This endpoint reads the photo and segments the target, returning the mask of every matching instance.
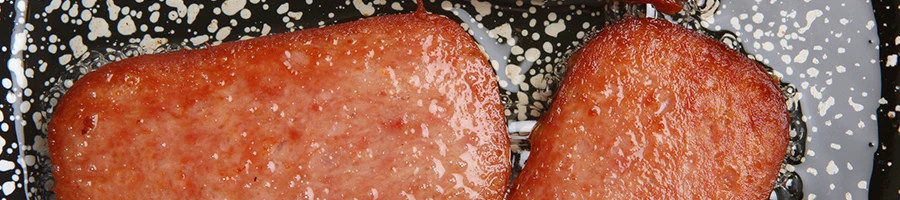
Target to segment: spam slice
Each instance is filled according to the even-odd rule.
[[[378,199],[435,198],[494,199],[504,198],[509,174],[509,143],[492,69],[472,39],[454,22],[446,18],[423,13],[375,17],[333,26],[224,44],[206,49],[136,57],[107,65],[77,81],[62,99],[50,124],[50,150],[56,184],[54,190],[60,199]]]
[[[570,68],[549,110],[539,121],[530,139],[533,151],[513,188],[512,199],[765,199],[770,193],[786,150],[789,122],[783,96],[772,77],[758,64],[718,42],[687,29],[659,19],[627,19],[603,30],[568,60]]]

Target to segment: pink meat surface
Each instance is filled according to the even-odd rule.
[[[210,48],[136,57],[107,65],[77,81],[62,99],[50,123],[50,148],[56,183],[54,190],[60,199],[294,199],[300,198],[361,199],[449,198],[500,199],[504,197],[510,172],[509,145],[502,108],[491,67],[472,39],[454,22],[446,18],[422,13],[374,17],[324,28],[313,29],[225,44]]]

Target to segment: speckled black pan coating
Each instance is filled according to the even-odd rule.
[[[808,129],[807,145],[797,149],[799,162],[789,161],[785,169],[791,179],[780,180],[782,185],[796,185],[802,176],[804,193],[795,197],[827,199],[864,198],[870,192],[896,196],[900,184],[894,180],[883,189],[879,173],[869,182],[871,154],[877,149],[876,127],[882,132],[881,142],[900,141],[884,136],[897,130],[897,121],[888,123],[885,118],[896,103],[897,74],[890,62],[900,50],[892,46],[882,46],[880,58],[875,51],[876,44],[894,45],[898,31],[882,31],[879,41],[874,32],[886,23],[895,26],[896,15],[888,15],[876,24],[866,3],[835,0],[811,1],[768,0],[758,1],[712,1],[702,6],[686,5],[691,12],[678,14],[674,17],[655,15],[644,6],[627,4],[606,4],[591,0],[542,1],[512,0],[425,0],[427,10],[456,19],[483,46],[501,50],[487,50],[498,76],[507,116],[513,128],[517,167],[527,158],[528,121],[537,119],[545,108],[564,69],[561,60],[607,23],[633,13],[649,13],[653,16],[668,18],[724,41],[727,45],[744,48],[749,56],[772,68],[774,73],[793,85],[794,92],[803,109],[796,114],[807,123],[795,127]],[[413,0],[384,1],[360,0],[333,1],[319,0],[294,1],[283,7],[285,0],[234,0],[211,2],[185,2],[181,0],[145,0],[131,1],[93,0],[79,1],[57,0],[32,0],[21,6],[27,10],[24,38],[24,68],[9,68],[17,74],[0,73],[8,99],[1,105],[4,145],[0,150],[0,162],[9,162],[10,169],[0,168],[0,185],[10,183],[7,197],[23,197],[26,190],[30,196],[47,197],[50,184],[49,167],[42,128],[51,115],[50,107],[64,90],[52,90],[57,85],[64,86],[85,72],[73,72],[82,68],[70,68],[78,64],[101,64],[138,54],[183,47],[195,48],[264,35],[330,25],[372,15],[411,12],[416,6]],[[12,0],[0,1],[0,32],[1,62],[9,59],[9,31],[14,24],[10,16],[15,8]],[[18,146],[12,102],[21,104],[15,110],[24,111],[18,120],[24,130],[23,146]],[[884,159],[875,162],[875,166],[886,166],[896,148],[879,151]],[[878,92],[878,66],[882,66],[886,87]],[[882,103],[879,125],[875,126],[877,104]],[[16,77],[27,79],[24,85],[12,84]],[[16,163],[20,149],[29,156]],[[897,9],[878,12],[895,14]],[[877,11],[880,0],[874,2]],[[89,28],[95,18],[94,29]]]

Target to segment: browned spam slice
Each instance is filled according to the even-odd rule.
[[[112,63],[79,79],[61,101],[50,124],[50,148],[56,184],[54,190],[60,199],[404,199],[499,199],[504,197],[509,174],[509,141],[492,70],[472,39],[454,22],[446,18],[422,13],[375,17],[333,26],[224,44],[206,49],[143,56]]]
[[[533,151],[513,188],[511,199],[763,199],[770,194],[788,143],[788,117],[783,97],[774,80],[759,65],[720,43],[692,31],[659,19],[627,19],[603,30],[569,60],[570,69],[548,112],[540,119],[530,139]]]

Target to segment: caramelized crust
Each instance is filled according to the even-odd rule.
[[[766,199],[770,193],[785,153],[788,140],[788,117],[783,96],[774,80],[757,63],[716,41],[674,24],[658,19],[627,19],[605,29],[569,60],[570,69],[548,112],[541,118],[531,137],[532,152],[522,173],[516,181],[510,199]]]

